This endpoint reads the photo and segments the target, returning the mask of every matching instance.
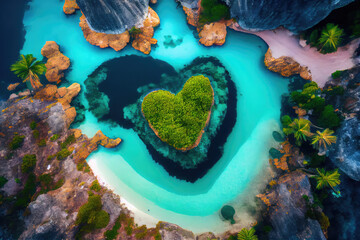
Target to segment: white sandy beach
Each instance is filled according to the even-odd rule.
[[[258,36],[264,40],[268,45],[274,58],[278,58],[282,56],[287,56],[292,58],[302,66],[307,66],[311,72],[312,78],[320,87],[324,86],[331,76],[332,73],[338,70],[345,70],[353,67],[355,63],[352,57],[360,42],[360,39],[354,40],[346,46],[338,48],[337,52],[328,54],[322,54],[318,52],[316,48],[312,48],[308,45],[302,47],[299,43],[299,39],[291,32],[285,29],[268,30],[259,32],[253,32],[241,29],[238,24],[233,24],[231,27],[235,30],[253,34]]]
[[[144,225],[151,228],[156,226],[156,225],[159,221],[159,220],[139,210],[125,199],[124,198],[120,196],[120,202],[129,210],[133,213],[134,220],[139,226]],[[95,159],[91,159],[88,163],[88,164],[101,185],[115,192],[115,189],[101,177],[103,175],[97,165],[97,160]]]

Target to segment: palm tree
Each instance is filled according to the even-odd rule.
[[[289,127],[283,128],[283,132],[287,135],[294,134],[295,140],[296,138],[296,143],[297,145],[301,145],[302,141],[306,141],[309,136],[310,138],[313,134],[310,131],[310,127],[311,123],[310,121],[303,118],[299,118],[301,119],[294,119],[293,122],[288,125],[288,126]]]
[[[243,228],[238,234],[237,239],[240,240],[258,240],[257,234],[256,236],[255,234],[255,230],[254,228],[250,228],[248,231],[246,228]]]
[[[331,135],[335,132],[327,128],[323,132],[317,131],[316,132],[312,139],[313,140],[311,144],[315,146],[318,149],[323,149],[325,152],[328,146],[336,142],[337,138],[338,137]]]
[[[46,70],[46,68],[44,64],[40,61],[36,61],[36,59],[32,54],[29,54],[25,55],[21,55],[21,58],[17,62],[12,65],[11,64],[10,70],[14,72],[15,76],[16,75],[24,81],[22,82],[30,81],[31,85],[33,89],[37,89],[43,85],[40,83],[39,76],[37,75],[42,75]]]
[[[319,46],[321,46],[320,52],[329,53],[337,51],[337,48],[341,41],[341,38],[343,34],[343,29],[339,28],[338,26],[331,23],[328,23],[324,29],[322,31],[321,36],[319,39]]]
[[[340,174],[338,173],[338,169],[334,170],[333,172],[331,171],[326,171],[323,169],[319,169],[317,168],[318,175],[317,175],[313,177],[317,180],[317,184],[316,188],[318,189],[322,189],[326,187],[331,187],[334,192],[337,193],[339,192],[335,191],[334,187],[340,184]]]

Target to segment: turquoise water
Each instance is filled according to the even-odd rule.
[[[155,37],[158,41],[158,45],[151,53],[151,57],[165,61],[179,69],[197,57],[207,55],[217,57],[224,65],[230,73],[238,91],[237,120],[233,130],[224,146],[224,154],[206,176],[192,184],[169,176],[163,168],[153,161],[144,144],[134,131],[98,121],[90,112],[86,112],[86,120],[78,127],[91,138],[99,129],[111,137],[120,137],[124,140],[118,148],[109,150],[101,148],[90,156],[89,161],[97,164],[96,172],[120,195],[137,208],[160,220],[172,222],[195,232],[210,231],[220,232],[228,228],[228,223],[222,222],[218,214],[221,207],[229,203],[236,207],[239,217],[246,199],[254,197],[254,190],[267,175],[268,159],[268,150],[273,143],[271,135],[272,131],[278,128],[278,122],[280,111],[280,95],[286,91],[287,80],[265,69],[263,61],[267,46],[261,39],[251,35],[230,31],[224,46],[206,48],[199,44],[188,26],[182,9],[176,9],[175,0],[161,0],[154,8],[160,17],[161,25],[155,30]],[[89,74],[105,61],[129,54],[142,54],[128,47],[119,53],[109,49],[101,49],[87,43],[78,24],[80,15],[65,16],[62,11],[62,1],[54,0],[33,0],[24,18],[24,23],[27,33],[22,53],[31,53],[40,58],[40,50],[46,41],[54,40],[61,46],[61,50],[71,59],[72,66],[66,78],[71,82],[78,82],[82,84]],[[182,43],[174,48],[164,46],[167,35],[171,35],[174,39],[183,38]],[[120,75],[118,80],[126,82]],[[85,98],[80,97],[86,106]]]

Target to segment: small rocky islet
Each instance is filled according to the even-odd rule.
[[[39,61],[31,54],[22,55],[10,68],[21,81],[7,84],[7,90],[14,93],[0,103],[0,199],[1,219],[0,238],[10,239],[244,239],[355,239],[360,230],[352,224],[360,218],[355,212],[358,206],[356,192],[359,179],[359,109],[360,73],[358,48],[359,24],[353,16],[360,12],[360,4],[346,0],[324,3],[320,1],[296,1],[291,4],[280,1],[261,2],[264,11],[258,11],[259,2],[249,2],[245,5],[239,0],[231,1],[209,0],[179,0],[180,5],[200,44],[207,47],[224,45],[230,29],[255,33],[274,29],[280,26],[299,34],[295,39],[306,44],[297,46],[321,62],[331,62],[328,54],[340,57],[351,51],[352,67],[336,69],[325,83],[311,71],[315,65],[308,65],[283,46],[284,55],[279,57],[279,50],[271,44],[264,57],[264,67],[289,79],[288,92],[282,96],[278,130],[272,133],[274,144],[269,150],[269,166],[271,174],[254,194],[255,205],[244,204],[251,215],[238,216],[239,207],[236,199],[220,207],[216,213],[226,226],[223,232],[208,229],[195,234],[174,224],[159,220],[156,226],[139,225],[136,220],[140,210],[131,210],[122,198],[88,165],[87,159],[101,147],[118,151],[126,142],[126,135],[108,137],[98,130],[91,138],[78,129],[91,112],[99,122],[109,122],[115,126],[117,121],[111,118],[113,96],[102,90],[111,69],[101,66],[83,84],[68,82],[68,73],[76,66],[56,42],[49,38],[41,50],[43,60]],[[236,114],[240,114],[234,99],[247,91],[234,86],[233,73],[214,57],[199,57],[185,67],[164,73],[153,82],[141,82],[133,86],[137,93],[123,106],[120,124],[125,124],[136,132],[156,161],[177,178],[165,165],[175,165],[193,178],[182,178],[193,183],[205,176],[224,154],[223,147],[235,125]],[[81,10],[80,27],[87,42],[101,48],[111,48],[116,51],[125,51],[128,44],[143,54],[150,54],[157,43],[154,33],[160,22],[155,1],[139,0],[129,2],[104,0],[99,8],[98,1],[64,0],[63,14],[80,16],[76,11]],[[169,50],[183,43],[183,39],[172,40],[170,35],[166,39]],[[335,43],[329,45],[325,37],[334,32]],[[210,145],[218,138],[222,138],[220,146]],[[347,20],[336,22],[343,14],[348,14]],[[198,175],[188,169],[204,169]],[[31,88],[24,90],[21,80]],[[211,160],[214,151],[220,155]],[[153,215],[149,208],[147,214]]]

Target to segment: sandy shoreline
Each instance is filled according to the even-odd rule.
[[[155,227],[159,220],[149,215],[138,209],[124,198],[118,194],[117,194],[115,189],[108,183],[102,177],[103,174],[97,165],[97,159],[91,159],[91,160],[87,162],[101,186],[103,186],[111,190],[119,196],[121,204],[125,206],[127,209],[131,211],[134,218],[135,224],[136,222],[139,226],[144,225],[145,225],[150,228]]]
[[[283,56],[287,56],[292,58],[301,65],[307,67],[311,72],[313,82],[314,81],[322,88],[330,78],[332,73],[338,70],[345,70],[351,68],[356,64],[352,57],[360,43],[360,39],[356,39],[347,45],[339,48],[337,52],[328,54],[322,54],[318,52],[316,48],[312,48],[308,45],[304,46],[304,47],[300,45],[299,40],[293,33],[285,29],[268,30],[257,32],[253,32],[241,29],[238,24],[234,24],[230,27],[235,30],[252,34],[260,37],[266,42],[270,49],[274,58],[278,58]]]

